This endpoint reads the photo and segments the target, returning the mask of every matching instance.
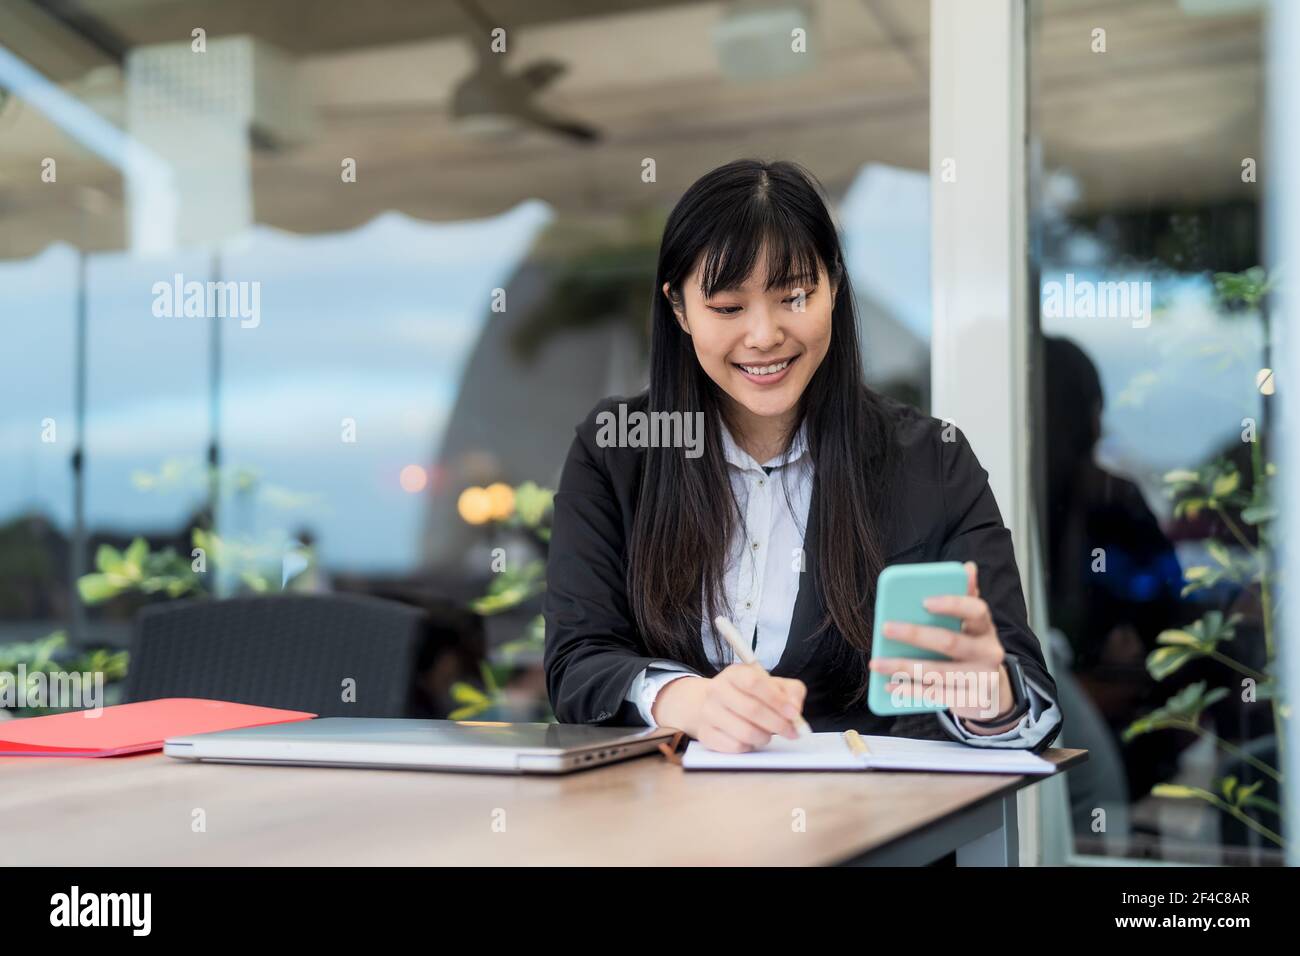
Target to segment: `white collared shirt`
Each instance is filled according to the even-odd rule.
[[[743,521],[733,534],[724,576],[724,609],[743,637],[750,640],[759,663],[770,672],[780,660],[787,642],[805,561],[803,543],[813,484],[813,467],[807,446],[805,424],[796,435],[787,454],[765,463],[770,473],[737,444],[724,423],[720,429],[731,486]],[[946,711],[937,714],[943,727],[956,739],[977,746],[1031,748],[1060,722],[1060,709],[1053,700],[1031,683],[1030,710],[1013,729],[994,735],[973,734]],[[635,704],[647,726],[656,726],[651,711],[659,691],[670,681],[696,673],[679,662],[658,658],[632,680],[626,699]],[[723,645],[724,658],[719,659],[711,634],[713,625],[706,619],[701,621],[701,638],[706,657],[719,670],[735,660],[730,647]]]

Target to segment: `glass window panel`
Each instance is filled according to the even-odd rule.
[[[1068,721],[1060,743],[1092,750],[1089,766],[1068,776],[1076,852],[1202,863],[1279,861],[1274,706],[1268,699],[1273,651],[1272,575],[1259,576],[1272,557],[1262,503],[1271,455],[1269,365],[1269,302],[1262,292],[1260,188],[1251,166],[1262,156],[1262,18],[1255,4],[1146,1],[1105,8],[1061,0],[1031,3],[1030,122],[1032,235],[1040,331],[1039,473],[1052,633]]]
[[[479,490],[499,483],[521,490],[514,517],[557,480],[576,425],[600,398],[644,388],[646,328],[657,248],[665,218],[682,191],[707,170],[741,156],[799,160],[823,181],[840,226],[864,330],[864,363],[875,386],[927,407],[929,374],[928,5],[898,0],[863,5],[817,2],[783,12],[789,23],[750,6],[643,1],[618,6],[517,4],[504,13],[509,48],[488,71],[467,20],[441,4],[348,5],[323,18],[305,0],[262,6],[135,1],[87,4],[0,39],[0,119],[0,167],[8,201],[0,257],[25,264],[58,242],[87,252],[85,563],[142,535],[167,572],[151,586],[92,597],[85,643],[126,642],[135,610],[178,589],[210,597],[286,589],[358,591],[422,604],[438,617],[445,641],[425,674],[429,712],[447,714],[453,681],[482,684],[481,655],[497,669],[489,703],[496,714],[546,716],[534,630],[539,595],[494,608],[472,603],[497,582],[494,554],[524,575],[545,555],[545,539],[513,519],[483,518]],[[69,403],[75,353],[68,281],[50,274],[4,294],[6,309],[26,302],[70,324],[41,338],[30,408],[15,405],[21,460],[38,460],[29,420],[39,407]],[[42,483],[35,511],[71,521],[69,476]],[[189,283],[200,283],[201,316],[166,315],[159,296],[189,300]],[[58,186],[30,174],[47,156],[58,158]],[[197,56],[186,39],[195,23],[205,23],[207,52]],[[234,314],[218,306],[227,290],[236,294]],[[791,45],[792,28],[807,30],[807,46]]]

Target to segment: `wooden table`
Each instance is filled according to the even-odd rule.
[[[120,758],[0,758],[0,865],[127,865],[711,865],[920,864],[956,850],[960,864],[1015,865],[1016,857],[1015,792],[1046,777],[882,772],[840,773],[684,772],[657,754],[566,776],[501,776],[403,771],[195,764],[153,754]],[[1062,770],[1086,759],[1086,751],[1054,749],[1043,754]],[[205,830],[194,825],[200,810]]]

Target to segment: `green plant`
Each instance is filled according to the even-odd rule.
[[[25,673],[28,686],[25,697],[34,698],[31,688],[38,675],[53,675],[59,673],[102,674],[105,686],[110,687],[125,678],[129,656],[125,650],[92,649],[74,657],[60,654],[67,645],[67,635],[60,630],[35,641],[0,645],[0,700],[17,699],[17,684],[20,667]],[[13,708],[17,716],[37,716],[57,709],[47,706]]]
[[[305,566],[283,583],[281,570],[286,544],[280,532],[259,541],[229,539],[199,526],[190,529],[191,553],[183,556],[172,547],[152,551],[144,538],[137,537],[123,550],[104,543],[96,551],[93,571],[78,578],[77,589],[83,604],[96,606],[130,593],[171,599],[209,596],[217,590],[210,584],[216,571],[250,592],[263,593],[283,585],[289,589],[309,571],[313,562],[310,550],[298,545],[297,550],[306,554]],[[137,472],[131,478],[137,490],[162,493],[178,490],[195,493],[210,482],[224,487],[243,501],[257,500],[274,509],[298,508],[314,499],[263,483],[254,471],[242,467],[220,471],[182,460],[165,462],[157,474]],[[129,660],[127,652],[93,648],[73,660],[55,661],[55,652],[66,644],[66,635],[59,631],[35,643],[0,646],[0,670],[15,670],[4,663],[23,661],[30,675],[39,667],[104,673],[106,683],[124,678]]]
[[[487,593],[471,602],[471,608],[482,615],[491,615],[512,609],[527,600],[541,593],[545,586],[545,562],[540,560],[531,560],[517,569],[508,568],[495,575],[489,584]]]
[[[483,685],[482,690],[467,682],[456,682],[451,689],[452,700],[461,705],[448,714],[451,720],[470,720],[482,715],[502,703],[504,694],[497,672],[487,661],[480,663],[480,672]]]
[[[1251,809],[1261,809],[1280,816],[1280,807],[1274,802],[1258,795],[1256,791],[1262,786],[1263,780],[1248,786],[1241,786],[1234,775],[1220,779],[1218,793],[1197,787],[1177,784],[1156,784],[1151,791],[1154,796],[1178,799],[1199,799],[1234,817],[1244,825],[1279,845],[1283,845],[1284,841],[1280,835],[1256,821],[1247,811]]]
[[[1216,294],[1221,304],[1230,309],[1234,308],[1257,309],[1262,305],[1264,298],[1277,284],[1277,273],[1270,277],[1262,267],[1254,266],[1240,273],[1218,272],[1213,275]]]
[[[540,654],[544,646],[544,619],[539,613],[529,620],[522,636],[501,646],[496,660],[483,662],[480,667],[482,688],[466,682],[456,682],[451,689],[452,700],[460,705],[448,715],[455,720],[473,719],[509,703],[506,686],[519,658],[531,654]],[[545,588],[545,561],[539,558],[528,561],[517,568],[504,568],[495,574],[485,594],[470,604],[477,613],[487,616],[509,611],[542,593]],[[530,534],[543,546],[551,540],[549,523],[555,491],[527,482],[514,489],[512,510],[494,522],[497,527],[522,530]]]
[[[1194,519],[1209,512],[1245,557],[1234,555],[1224,541],[1212,538],[1205,543],[1210,562],[1185,569],[1183,597],[1225,584],[1258,594],[1265,660],[1263,670],[1250,667],[1223,650],[1235,640],[1243,615],[1211,610],[1189,626],[1162,631],[1146,661],[1147,672],[1157,681],[1166,679],[1195,659],[1210,658],[1239,673],[1256,700],[1270,703],[1278,754],[1284,753],[1286,724],[1290,714],[1277,680],[1277,577],[1273,559],[1273,522],[1277,515],[1270,489],[1279,469],[1264,459],[1260,432],[1250,442],[1250,488],[1246,492],[1238,466],[1226,458],[1217,459],[1200,468],[1169,471],[1164,477],[1167,494],[1174,499],[1174,516]],[[1158,709],[1132,722],[1122,735],[1125,742],[1145,733],[1179,729],[1211,740],[1216,747],[1282,785],[1282,776],[1276,768],[1201,727],[1201,712],[1230,693],[1224,686],[1207,691],[1205,681],[1187,686]],[[1281,814],[1277,804],[1255,794],[1264,781],[1242,788],[1234,775],[1219,779],[1214,790],[1170,784],[1156,785],[1152,795],[1177,799],[1200,799],[1228,814],[1281,847],[1284,838],[1249,815],[1251,809]],[[1213,279],[1222,304],[1228,308],[1261,309],[1267,292],[1276,284],[1258,266],[1241,273],[1217,273]]]
[[[172,597],[208,596],[219,590],[211,583],[216,576],[258,594],[274,589],[281,580],[283,557],[288,543],[283,532],[273,532],[258,539],[232,538],[199,526],[190,529],[191,553],[183,556],[171,547],[152,552],[145,540],[137,537],[122,551],[104,543],[95,554],[95,571],[82,576],[76,584],[83,603],[95,606],[127,593]],[[130,481],[138,491],[159,494],[179,493],[191,495],[210,493],[213,488],[220,488],[244,505],[263,505],[278,511],[298,509],[316,501],[316,496],[299,494],[264,481],[255,470],[240,466],[215,468],[191,459],[165,460],[157,473],[135,471]]]
[[[126,549],[120,551],[107,544],[99,546],[95,559],[95,571],[82,576],[76,584],[83,603],[93,606],[127,593],[162,594],[169,598],[210,595],[212,590],[208,583],[208,565],[219,568],[253,592],[263,593],[275,588],[285,545],[278,543],[231,541],[200,527],[191,529],[192,557],[179,556],[173,547],[151,552],[144,538],[135,538]]]
[[[151,553],[144,538],[136,538],[122,552],[105,543],[98,548],[95,558],[96,571],[83,575],[76,584],[82,600],[87,605],[96,605],[128,592],[151,594],[163,593],[168,597],[177,598],[202,590],[201,579],[192,571],[190,562],[180,556],[171,548]]]

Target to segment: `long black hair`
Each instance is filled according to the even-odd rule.
[[[700,642],[701,611],[709,621],[722,612],[723,578],[731,539],[742,518],[728,478],[721,440],[722,392],[702,368],[662,289],[667,282],[676,307],[683,308],[682,286],[699,262],[702,293],[742,286],[766,247],[767,291],[804,284],[824,267],[835,293],[829,350],[801,397],[786,449],[804,423],[816,490],[808,524],[816,523],[816,554],[809,554],[826,614],[817,631],[833,626],[849,647],[857,695],[865,689],[875,583],[884,561],[882,523],[894,465],[890,419],[879,398],[865,386],[853,297],[836,230],[816,178],[797,163],[741,159],[712,170],[687,189],[668,218],[660,247],[652,310],[649,412],[704,412],[703,454],[694,460],[673,448],[647,448],[629,552],[627,588],[638,627],[652,655],[683,661],[708,673],[711,669]],[[719,659],[725,659],[718,634],[714,634]]]

